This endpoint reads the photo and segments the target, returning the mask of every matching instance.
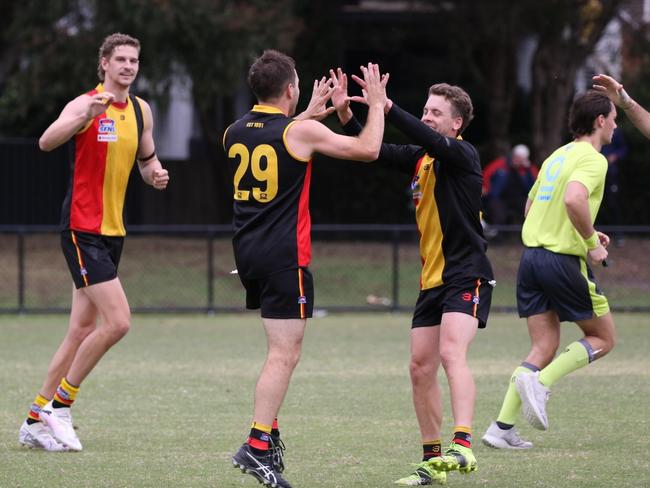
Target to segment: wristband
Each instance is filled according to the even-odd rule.
[[[152,159],[156,156],[156,152],[155,151],[148,156],[143,158],[139,158],[140,163],[141,162],[145,162]]]
[[[588,250],[592,250],[597,248],[600,244],[599,238],[597,232],[594,231],[592,235],[588,238],[584,240],[584,241],[588,248]]]

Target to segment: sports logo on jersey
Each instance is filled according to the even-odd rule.
[[[114,119],[104,118],[99,120],[99,124],[98,131],[97,141],[102,142],[114,142],[118,140],[117,133]]]
[[[422,197],[422,193],[419,181],[420,177],[417,174],[413,179],[411,183],[411,185],[412,197],[415,202],[416,206]]]
[[[472,294],[468,292],[466,292],[461,294],[461,298],[462,300],[467,302],[472,301]]]
[[[306,296],[300,296],[298,299],[298,304],[305,305],[303,304],[307,304],[307,300]]]

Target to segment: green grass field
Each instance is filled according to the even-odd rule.
[[[0,316],[0,488],[71,487],[106,488],[177,487],[257,487],[255,479],[232,468],[229,457],[245,439],[250,422],[253,387],[266,347],[258,316],[249,314],[236,316],[134,316],[132,332],[107,355],[83,385],[73,411],[84,452],[60,454],[31,451],[17,446],[17,431],[43,378],[49,359],[67,327],[65,316]],[[512,315],[493,315],[487,329],[479,332],[470,354],[478,390],[474,430],[479,471],[467,476],[452,473],[447,486],[516,488],[523,487],[621,488],[650,486],[650,422],[647,412],[650,399],[650,315],[616,315],[620,341],[611,355],[555,384],[549,406],[550,431],[538,432],[523,423],[518,426],[523,436],[534,441],[536,448],[526,452],[491,451],[477,441],[497,413],[509,376],[529,348],[525,324]],[[302,358],[279,418],[287,448],[285,477],[296,487],[388,487],[407,472],[420,455],[419,437],[410,397],[408,373],[408,315],[333,315],[309,321]],[[578,338],[576,326],[565,325],[563,344]],[[447,403],[443,438],[448,439],[452,427]]]

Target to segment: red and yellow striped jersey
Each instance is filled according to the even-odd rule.
[[[64,228],[109,236],[124,236],[126,232],[123,223],[123,207],[129,176],[136,158],[139,140],[139,134],[136,114],[131,97],[125,102],[113,102],[107,107],[106,111],[93,119],[73,137],[74,149],[71,164],[71,179],[62,210],[62,224]],[[95,89],[86,94],[91,95],[104,91],[103,85],[99,84]],[[143,101],[137,99],[141,107]]]

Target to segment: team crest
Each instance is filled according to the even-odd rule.
[[[413,201],[414,199],[416,206],[419,202],[419,201],[422,197],[422,193],[420,184],[419,179],[420,179],[419,175],[416,175],[413,179],[410,186],[411,186],[412,195]]]
[[[100,142],[113,142],[117,141],[117,133],[114,119],[104,118],[99,120],[98,133],[97,140]]]

